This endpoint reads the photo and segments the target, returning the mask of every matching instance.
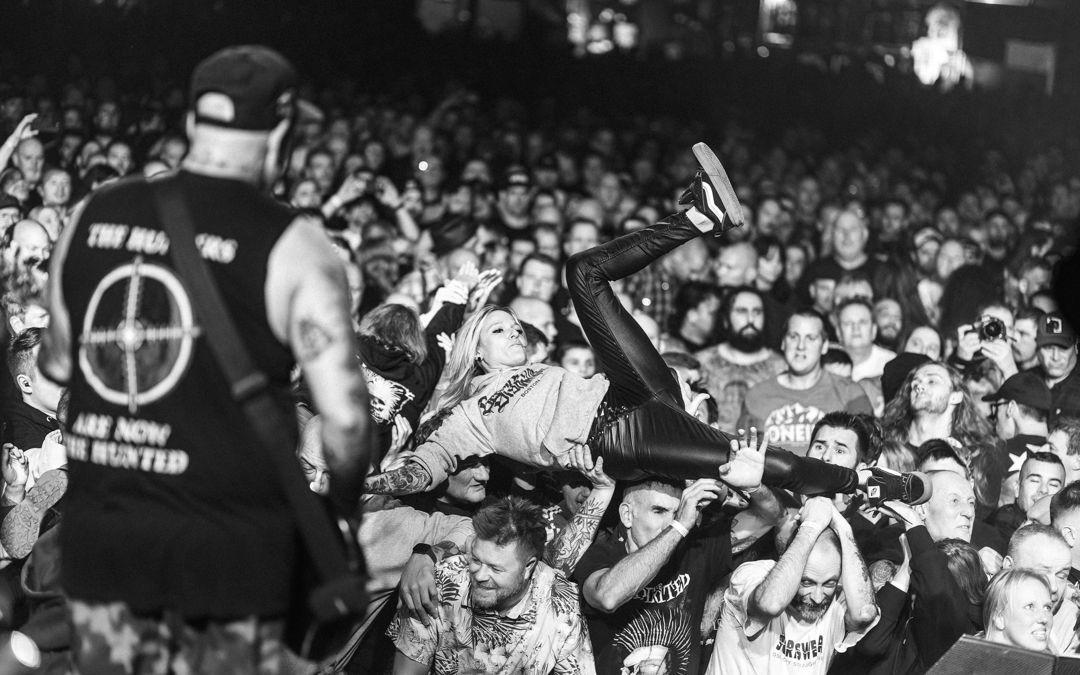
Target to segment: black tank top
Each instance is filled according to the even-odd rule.
[[[95,602],[124,601],[137,611],[176,610],[189,617],[270,616],[286,612],[297,546],[295,526],[269,461],[233,399],[203,335],[201,315],[178,276],[145,179],[125,180],[94,195],[80,218],[62,270],[62,289],[71,320],[72,350],[71,398],[66,437],[70,476],[62,534],[64,587],[72,597]],[[264,294],[268,255],[295,215],[248,184],[182,172],[163,179],[180,181],[192,215],[198,247],[218,285],[252,359],[270,378],[283,415],[293,415],[288,389],[293,358],[268,327]]]

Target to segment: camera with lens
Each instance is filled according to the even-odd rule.
[[[988,341],[1001,340],[1006,338],[1006,325],[1001,319],[993,317],[985,317],[976,324],[976,329],[979,335],[980,341]]]

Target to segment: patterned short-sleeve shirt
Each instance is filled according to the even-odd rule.
[[[402,606],[387,632],[397,649],[410,659],[429,666],[434,675],[470,674],[575,675],[594,675],[595,669],[587,628],[580,615],[578,587],[543,562],[538,563],[527,593],[514,607],[503,613],[469,607],[470,577],[466,555],[459,555],[444,560],[436,566],[435,577],[439,598],[438,620],[430,627],[411,617]]]

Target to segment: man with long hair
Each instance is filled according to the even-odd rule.
[[[908,375],[896,396],[887,404],[882,421],[887,437],[904,443],[915,452],[926,441],[934,439],[952,440],[971,468],[977,502],[977,516],[981,521],[997,506],[1004,469],[1000,462],[1001,453],[997,447],[998,442],[987,420],[978,413],[974,400],[964,387],[961,373],[942,362],[930,362],[917,367]]]

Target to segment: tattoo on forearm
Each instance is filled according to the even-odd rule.
[[[572,520],[560,534],[552,546],[550,565],[569,576],[593,541],[601,519],[607,509],[610,498],[610,493],[600,497],[594,492],[582,506]]]
[[[368,493],[396,496],[416,493],[424,491],[430,484],[432,479],[430,474],[426,468],[414,462],[408,462],[406,465],[395,470],[369,476],[365,481],[365,488]]]
[[[302,363],[310,361],[321,355],[333,343],[333,339],[329,331],[323,326],[311,319],[301,319],[298,326],[299,338],[297,349],[297,358]]]

